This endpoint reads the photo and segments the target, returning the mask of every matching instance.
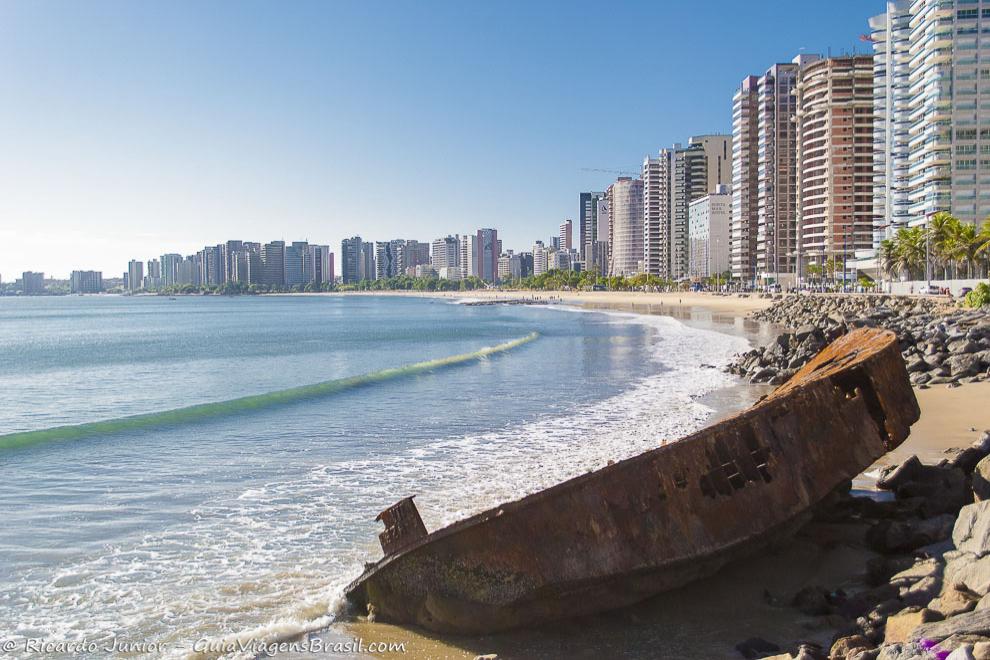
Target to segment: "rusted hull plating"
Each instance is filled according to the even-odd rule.
[[[786,384],[752,408],[693,435],[477,515],[417,539],[371,567],[347,589],[347,597],[362,613],[372,603],[380,620],[419,625],[440,632],[483,633],[607,610],[633,603],[714,572],[729,561],[759,549],[802,523],[810,507],[903,441],[920,413],[893,333],[863,328],[836,340]]]

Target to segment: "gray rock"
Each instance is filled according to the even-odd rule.
[[[877,482],[877,487],[886,490],[895,490],[900,486],[919,477],[924,467],[917,455],[913,455],[898,466],[890,471],[883,474]]]
[[[959,355],[954,355],[945,361],[949,367],[952,376],[970,376],[975,375],[980,372],[982,363],[978,356],[971,354],[963,354]]]
[[[975,498],[977,502],[990,500],[990,457],[984,457],[976,466],[972,475],[972,487]],[[981,451],[974,448],[970,448],[976,451]]]
[[[944,540],[951,535],[954,518],[951,514],[944,514],[923,520],[882,520],[868,530],[865,541],[878,552],[891,553],[906,552]]]
[[[952,532],[952,538],[956,548],[960,551],[972,554],[979,558],[990,553],[990,501],[981,501],[963,507],[960,511]]]
[[[928,640],[939,642],[951,636],[964,634],[986,636],[990,635],[990,610],[984,609],[958,615],[942,621],[920,624],[910,635],[911,641]]]
[[[949,558],[952,553],[948,553],[945,569],[945,581],[949,583],[961,583],[971,590],[982,596],[990,592],[990,556],[979,558],[967,553],[959,553],[957,557]]]

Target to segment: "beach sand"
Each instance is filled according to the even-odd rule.
[[[608,291],[597,292],[581,291],[571,292],[553,291],[549,292],[516,290],[509,291],[491,290],[445,292],[391,291],[373,291],[351,292],[344,294],[326,293],[304,294],[299,295],[392,295],[440,298],[482,300],[511,300],[528,299],[579,305],[598,305],[628,309],[639,307],[652,307],[672,310],[697,308],[716,313],[744,316],[750,312],[766,308],[771,304],[772,300],[750,295],[718,295],[701,292],[686,292],[660,293]]]
[[[740,657],[733,645],[753,636],[763,637],[786,647],[801,639],[827,645],[835,631],[787,606],[794,593],[808,585],[822,585],[830,588],[858,585],[870,553],[852,539],[839,538],[824,546],[809,539],[821,537],[821,530],[812,524],[795,539],[763,552],[760,556],[730,564],[716,575],[624,609],[534,629],[470,638],[436,635],[425,631],[380,623],[346,622],[321,635],[327,639],[405,642],[407,653],[381,657],[463,658],[496,652],[499,658],[538,658],[663,657],[704,660]],[[536,293],[538,297],[586,307],[669,315],[688,324],[746,336],[754,343],[765,343],[779,330],[746,318],[746,314],[770,305],[769,299],[714,296],[707,294],[659,294],[612,292]],[[931,463],[942,459],[947,448],[968,446],[979,436],[974,430],[990,429],[990,382],[949,389],[942,387],[915,391],[923,414],[908,440],[899,448],[879,461],[878,465],[896,463],[914,454]],[[741,384],[714,396],[710,404],[721,418],[743,407],[769,389]],[[449,294],[402,294],[481,299],[529,298],[532,292],[458,292]]]

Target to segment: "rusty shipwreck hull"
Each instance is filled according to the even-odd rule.
[[[427,535],[410,497],[380,514],[387,527],[380,537],[386,555],[346,589],[347,597],[362,613],[371,604],[380,620],[419,625],[438,632],[480,633],[540,623],[628,605],[715,572],[729,561],[758,550],[806,521],[809,508],[904,440],[920,414],[894,334],[886,331],[863,328],[837,339],[782,387],[748,410],[683,439],[484,512]]]

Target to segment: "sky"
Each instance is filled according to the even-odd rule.
[[[881,0],[649,2],[400,1],[396,2],[199,2],[3,0],[0,4],[0,279],[10,282],[28,269],[63,278],[73,269],[103,270],[105,277],[119,276],[131,258],[146,260],[170,251],[186,254],[226,240],[307,240],[340,248],[340,239],[357,234],[368,240],[435,238],[494,226],[507,249],[524,250],[556,233],[560,221],[577,216],[579,191],[604,190],[617,175],[588,169],[638,171],[644,157],[694,134],[731,131],[731,97],[742,79],[798,53],[870,52],[858,35],[868,31],[867,19],[885,6]]]

